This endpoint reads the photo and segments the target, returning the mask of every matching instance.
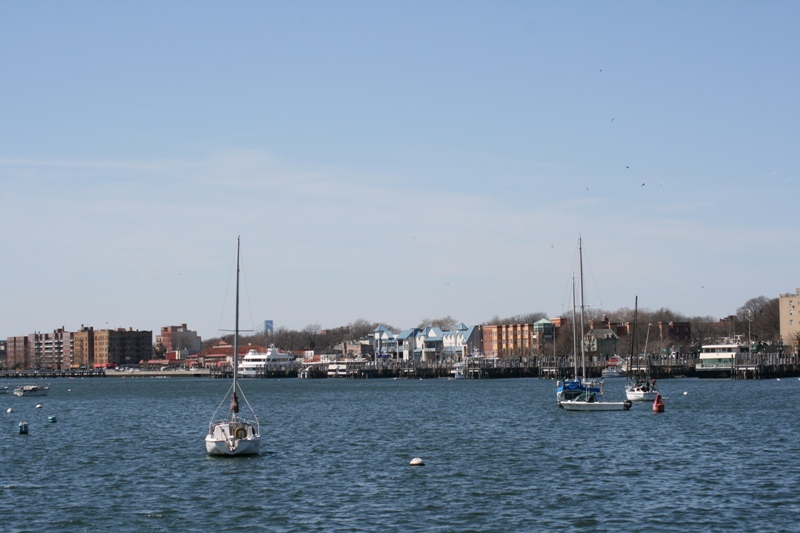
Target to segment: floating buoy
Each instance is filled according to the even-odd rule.
[[[13,408],[9,408],[5,411],[8,413],[12,413],[13,412]]]
[[[664,408],[665,408],[663,400],[661,394],[657,394],[655,400],[653,404],[653,411],[656,413],[660,413],[664,412]]]
[[[52,415],[48,417],[48,422],[52,423],[56,423],[57,421],[56,416],[54,415]]]
[[[779,378],[777,378],[777,381],[781,381],[781,379]]]
[[[41,404],[37,404],[35,407],[36,409],[40,409],[42,406]]]
[[[71,389],[68,389],[67,392],[71,392]]]
[[[416,457],[418,458],[414,458],[410,461],[410,465],[413,466],[424,466],[424,461],[420,458]]]
[[[19,425],[19,434],[28,434],[28,423],[26,422],[20,422]]]
[[[688,392],[686,391],[682,394],[684,395],[688,395]]]

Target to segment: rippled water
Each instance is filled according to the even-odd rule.
[[[493,380],[245,380],[245,393],[262,421],[262,455],[254,457],[207,457],[203,441],[209,419],[230,383],[211,379],[109,379],[53,380],[50,395],[42,398],[1,397],[0,531],[252,531],[453,531],[798,531],[800,507],[799,381],[662,380],[667,412],[654,415],[649,404],[635,404],[630,412],[569,413],[555,406],[555,382],[535,379]],[[608,399],[622,399],[624,379],[607,383]],[[29,421],[30,434],[18,435],[17,423]],[[423,467],[408,466],[417,455],[426,461]],[[57,415],[57,423],[47,423],[48,415]]]

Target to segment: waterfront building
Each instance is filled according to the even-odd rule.
[[[72,368],[91,368],[94,363],[94,332],[93,327],[87,327],[81,324],[81,329],[74,334]]]
[[[480,326],[468,326],[462,323],[452,330],[442,330],[438,327],[416,328],[405,329],[396,335],[383,325],[376,327],[370,335],[376,357],[387,358],[405,361],[416,360],[433,361],[442,359],[453,360],[459,360],[468,354],[475,354],[480,353],[482,347]]]
[[[485,356],[506,358],[511,357],[527,357],[534,354],[534,324],[527,323],[523,324],[489,325],[481,326],[481,334],[483,347],[482,351]]]
[[[594,358],[598,360],[606,360],[611,358],[617,353],[617,343],[619,337],[612,328],[598,328],[596,329],[591,329],[584,334],[584,349],[587,357]]]
[[[442,356],[447,359],[454,360],[460,360],[469,355],[476,355],[480,353],[481,349],[481,341],[480,328],[476,326],[467,326],[463,323],[460,323],[455,330],[444,331],[442,334]]]
[[[396,355],[397,351],[397,338],[392,331],[382,325],[377,326],[370,335],[372,339],[374,353],[378,356],[390,355]]]
[[[11,337],[7,339],[7,368],[20,370],[27,369],[39,369],[56,370],[70,367],[73,353],[73,334],[62,327],[50,333],[43,333],[37,332],[24,336]]]
[[[396,358],[405,361],[409,361],[415,358],[417,334],[422,331],[418,328],[412,328],[401,331],[395,338],[396,348]]]
[[[779,309],[780,335],[784,346],[789,347],[796,353],[800,353],[800,288],[797,288],[794,293],[781,294],[779,298]]]
[[[170,326],[162,327],[160,333],[156,338],[156,347],[167,352],[182,350],[187,350],[189,354],[194,354],[202,349],[202,341],[195,331],[189,330],[186,323],[179,326]]]
[[[122,365],[139,364],[139,362],[152,359],[153,352],[152,337],[152,331],[138,331],[131,329],[117,328],[94,331],[94,367],[101,367],[111,365]]]
[[[28,349],[28,336],[17,336],[7,338],[7,347],[6,360],[7,368],[17,370],[25,369],[29,368],[29,362],[31,359],[31,355]]]

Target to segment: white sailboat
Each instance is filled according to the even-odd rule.
[[[239,307],[239,253],[240,243],[237,237],[235,326],[233,352],[233,382],[229,391],[230,395],[229,414],[217,418],[217,414],[225,402],[224,398],[212,416],[205,442],[207,453],[211,455],[250,455],[259,453],[261,440],[259,423],[253,410],[247,401],[237,381],[238,367]],[[249,420],[239,415],[240,406],[237,391],[241,394],[243,400],[252,414],[253,420]]]
[[[628,410],[631,406],[631,402],[627,400],[620,402],[608,402],[603,399],[604,392],[601,381],[599,391],[588,386],[574,398],[560,400],[560,404],[566,411],[611,411]],[[583,329],[584,319],[584,297],[583,282],[582,259],[582,241],[579,237],[579,277],[580,295],[581,347],[581,356],[583,367],[584,382],[586,381],[585,350],[585,342]]]
[[[640,365],[636,365],[638,375],[635,375],[633,368],[632,354],[634,353],[634,349],[636,338],[636,334],[638,323],[638,295],[635,302],[634,324],[633,337],[631,345],[631,359],[628,363],[629,382],[626,386],[626,398],[631,401],[654,401],[659,393],[654,379],[650,384],[649,363],[648,364],[648,371],[642,376],[638,370]],[[648,325],[648,334],[645,345],[645,355],[647,350],[647,341],[649,338],[649,323]]]

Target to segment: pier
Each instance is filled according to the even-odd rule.
[[[398,379],[439,379],[443,378],[486,379],[522,378],[559,379],[574,375],[574,363],[570,358],[546,356],[522,358],[468,358],[465,362],[377,361],[357,360],[305,363],[299,369],[267,370],[247,379],[294,378],[314,379],[325,378],[361,379],[389,378]],[[84,369],[21,371],[0,371],[0,379],[45,379],[101,377],[162,377],[166,378],[195,377],[222,379],[232,379],[232,367],[185,370],[99,369]],[[800,377],[800,357],[774,354],[751,354],[720,370],[720,377],[732,379],[772,379],[788,377]],[[633,374],[647,374],[656,379],[699,377],[695,357],[650,356],[635,359],[630,365]],[[600,378],[607,361],[587,361],[586,372],[588,378]],[[582,366],[578,364],[578,376],[582,374]],[[460,368],[461,375],[456,376],[456,368]]]

